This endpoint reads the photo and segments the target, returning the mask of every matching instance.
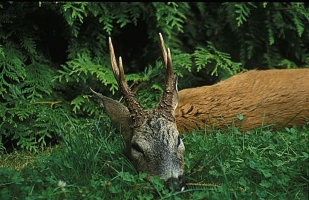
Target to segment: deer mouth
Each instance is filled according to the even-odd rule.
[[[166,180],[165,183],[165,187],[169,189],[169,190],[178,191],[182,191],[184,190],[186,185],[185,180],[181,175],[180,177],[176,178],[173,177]]]
[[[171,191],[183,191],[185,189],[186,183],[185,178],[181,176],[177,177],[179,178],[172,177],[167,179],[164,183],[164,187]],[[152,183],[151,178],[150,180],[151,175],[148,175],[144,180],[150,183]]]

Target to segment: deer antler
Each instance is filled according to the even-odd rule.
[[[130,113],[130,116],[133,122],[133,127],[138,127],[142,125],[147,115],[147,112],[145,112],[137,100],[127,84],[125,80],[125,78],[122,61],[121,57],[119,57],[119,68],[116,61],[116,60],[113,46],[111,38],[109,36],[109,45],[111,62],[113,73],[116,80],[122,92],[125,101],[127,106]]]
[[[166,50],[163,38],[161,34],[159,32],[161,50],[162,50],[163,61],[163,65],[165,69],[165,86],[164,91],[160,100],[156,107],[158,114],[162,115],[167,119],[174,122],[175,120],[174,111],[177,106],[178,95],[177,92],[177,78],[176,74],[173,73],[172,62],[170,50],[169,47],[166,52]]]

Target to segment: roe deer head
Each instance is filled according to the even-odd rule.
[[[115,125],[117,129],[121,131],[125,142],[125,146],[124,153],[134,165],[137,171],[145,172],[149,175],[156,175],[165,180],[166,186],[178,190],[184,188],[184,182],[182,178],[184,171],[184,154],[185,148],[176,126],[175,116],[175,112],[178,102],[177,77],[173,72],[171,54],[169,49],[166,50],[163,39],[161,34],[159,34],[161,47],[163,56],[163,63],[165,70],[165,80],[164,91],[158,104],[154,109],[144,110],[136,99],[125,80],[124,72],[121,57],[119,57],[119,65],[118,67],[111,39],[109,37],[109,45],[112,70],[123,95],[127,107],[116,101],[91,90],[100,99],[107,114]]]

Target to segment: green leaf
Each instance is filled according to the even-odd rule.
[[[73,110],[76,114],[77,112],[77,111],[81,109],[81,107],[85,102],[85,98],[82,96],[77,96],[76,98],[71,101],[71,105],[75,106],[73,108]]]
[[[260,184],[259,185],[263,186],[261,187],[270,188],[272,185],[273,184],[265,180],[262,180]]]

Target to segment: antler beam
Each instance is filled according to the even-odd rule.
[[[177,107],[177,102],[173,102],[176,100],[173,97],[178,94],[177,93],[177,78],[176,74],[173,73],[172,62],[171,53],[169,47],[166,52],[166,50],[163,38],[161,34],[159,32],[161,50],[162,50],[163,61],[163,65],[165,69],[165,82],[164,91],[162,96],[158,104],[157,105],[156,109],[158,112],[158,114],[162,115],[167,119],[174,122],[175,121],[174,112],[176,105]]]
[[[121,57],[119,57],[119,67],[118,67],[111,38],[109,36],[109,42],[110,56],[113,73],[116,80],[122,92],[125,101],[127,106],[130,113],[130,116],[133,121],[133,125],[134,127],[138,127],[142,125],[147,115],[147,112],[145,112],[137,100],[127,84],[125,80],[125,78],[123,66]]]

